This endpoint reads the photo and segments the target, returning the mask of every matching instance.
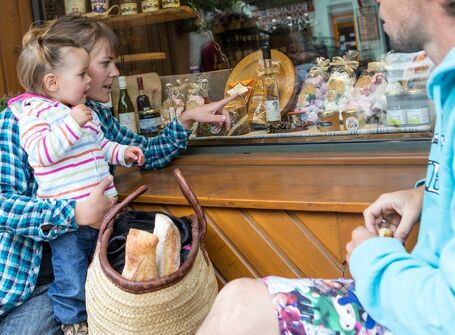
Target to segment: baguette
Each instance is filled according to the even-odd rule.
[[[127,279],[135,281],[144,281],[154,279],[158,276],[156,260],[156,249],[158,242],[158,238],[150,232],[131,228],[129,231],[126,242],[125,265],[121,275]]]
[[[165,215],[157,213],[155,217],[155,227],[153,233],[158,239],[158,244],[156,248],[156,254],[158,274],[160,277],[169,275],[179,269],[180,263],[181,237],[178,229],[169,217]]]

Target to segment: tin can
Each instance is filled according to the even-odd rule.
[[[156,11],[160,9],[160,1],[158,0],[142,0],[141,5],[142,12],[151,12]]]
[[[340,127],[339,112],[337,111],[322,111],[318,112],[318,117],[317,126],[319,130],[319,131],[324,132],[336,131],[340,131]]]
[[[345,130],[350,131],[357,130],[361,128],[365,125],[365,119],[364,114],[362,111],[358,110],[347,110],[342,112],[343,125]]]
[[[130,0],[122,0],[122,2],[120,5],[120,11],[121,15],[133,15],[138,13],[138,10],[136,1]]]
[[[65,0],[65,11],[66,15],[77,14],[82,14],[86,13],[86,4],[85,0]]]
[[[97,13],[101,13],[99,14],[106,13],[109,9],[109,0],[91,0],[91,8],[92,12]]]
[[[175,8],[180,7],[180,0],[162,0],[162,8]]]

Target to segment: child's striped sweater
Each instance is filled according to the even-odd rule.
[[[19,122],[21,144],[27,153],[29,163],[33,170],[38,185],[37,198],[54,198],[79,200],[88,197],[90,193],[100,182],[103,178],[109,176],[109,170],[108,163],[127,166],[132,166],[126,163],[124,157],[127,146],[112,142],[105,138],[100,126],[100,122],[95,112],[93,113],[93,119],[81,128],[70,114],[70,108],[63,104],[52,99],[34,94],[25,93],[9,101],[9,106]],[[105,190],[105,195],[110,197],[118,195],[113,183]]]

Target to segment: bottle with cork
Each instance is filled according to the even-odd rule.
[[[138,133],[138,117],[130,98],[127,89],[126,79],[125,76],[121,76],[118,78],[120,93],[119,92],[118,108],[118,112],[120,124],[135,133]]]

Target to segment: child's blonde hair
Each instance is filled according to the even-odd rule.
[[[57,68],[62,62],[61,50],[65,47],[69,47],[80,48],[80,45],[69,38],[57,36],[49,32],[49,28],[32,28],[25,35],[22,42],[22,50],[18,60],[17,69],[18,78],[21,85],[29,92],[43,92],[43,80],[46,74]]]

